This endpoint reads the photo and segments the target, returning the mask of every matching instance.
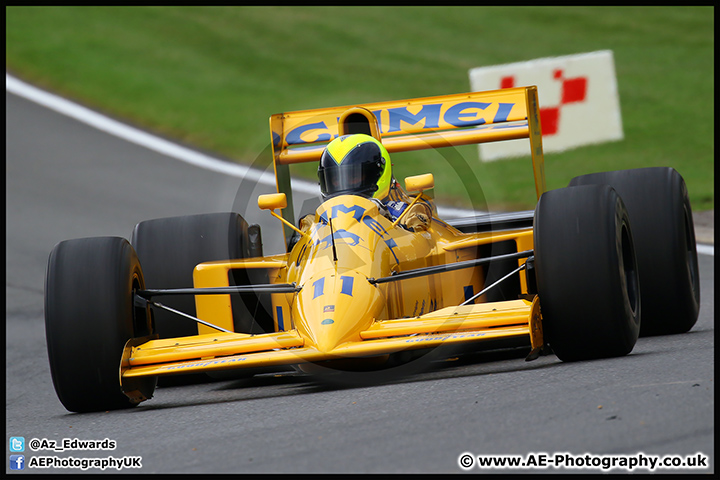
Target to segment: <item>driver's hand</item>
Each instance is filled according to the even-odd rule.
[[[407,229],[416,232],[425,231],[429,228],[430,220],[428,216],[422,213],[411,213],[407,215],[409,217],[404,223]]]

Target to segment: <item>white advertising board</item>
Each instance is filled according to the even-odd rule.
[[[537,59],[525,62],[474,68],[469,71],[470,82],[472,91],[481,91],[534,85],[538,86],[538,93],[544,153],[558,152],[586,145],[623,139],[621,113],[612,51],[606,50],[581,54]],[[503,142],[496,142],[479,145],[480,158],[484,161],[530,155],[528,140],[510,140]]]

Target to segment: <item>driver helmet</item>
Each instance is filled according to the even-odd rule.
[[[351,134],[338,137],[329,143],[322,154],[318,169],[318,177],[323,198],[327,198],[341,194],[350,194],[382,199],[388,195],[392,178],[392,171],[389,155],[383,144],[373,137],[365,134]]]

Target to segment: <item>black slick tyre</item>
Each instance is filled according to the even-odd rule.
[[[642,311],[641,336],[682,333],[690,330],[697,321],[700,301],[699,272],[692,212],[686,186],[682,177],[675,169],[667,167],[653,167],[582,175],[573,179],[569,185],[607,184],[615,189],[622,198],[627,208],[633,228],[641,286]]]
[[[127,342],[133,338],[148,337],[153,334],[152,322],[147,308],[135,307],[133,300],[133,290],[144,289],[143,273],[135,251],[126,239],[115,237],[98,237],[63,241],[55,246],[49,257],[45,287],[45,327],[51,374],[57,395],[67,410],[74,412],[90,412],[132,407],[142,400],[152,397],[157,377],[140,378],[124,383],[125,391],[132,392],[133,399],[123,393],[120,382],[120,371],[123,351]]]
[[[626,355],[632,350],[637,340],[640,326],[640,314],[639,281],[629,217],[621,198],[612,188],[603,185],[564,188],[545,192],[537,203],[534,220],[534,245],[537,285],[546,340],[560,360],[570,361]]]

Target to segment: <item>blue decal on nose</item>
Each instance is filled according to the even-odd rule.
[[[338,217],[338,212],[347,213],[352,213],[354,219],[359,222],[361,218],[365,211],[366,210],[358,205],[347,206],[343,204],[340,204],[332,206],[331,211],[331,218],[334,219]]]
[[[347,295],[352,296],[352,294],[354,279],[352,276],[341,276],[342,285],[341,288],[341,293]]]
[[[321,323],[322,325],[326,325],[333,324],[335,320],[327,318],[329,319],[324,319]]]
[[[313,283],[314,290],[314,294],[313,299],[317,298],[319,296],[323,295],[324,291],[324,282],[325,278],[323,277]]]
[[[331,245],[333,240],[336,241],[343,239],[350,239],[351,243],[348,245],[353,246],[358,245],[362,238],[355,234],[347,231],[343,229],[340,229],[328,235],[321,240],[316,241],[315,245],[326,244],[322,249],[327,248]]]

